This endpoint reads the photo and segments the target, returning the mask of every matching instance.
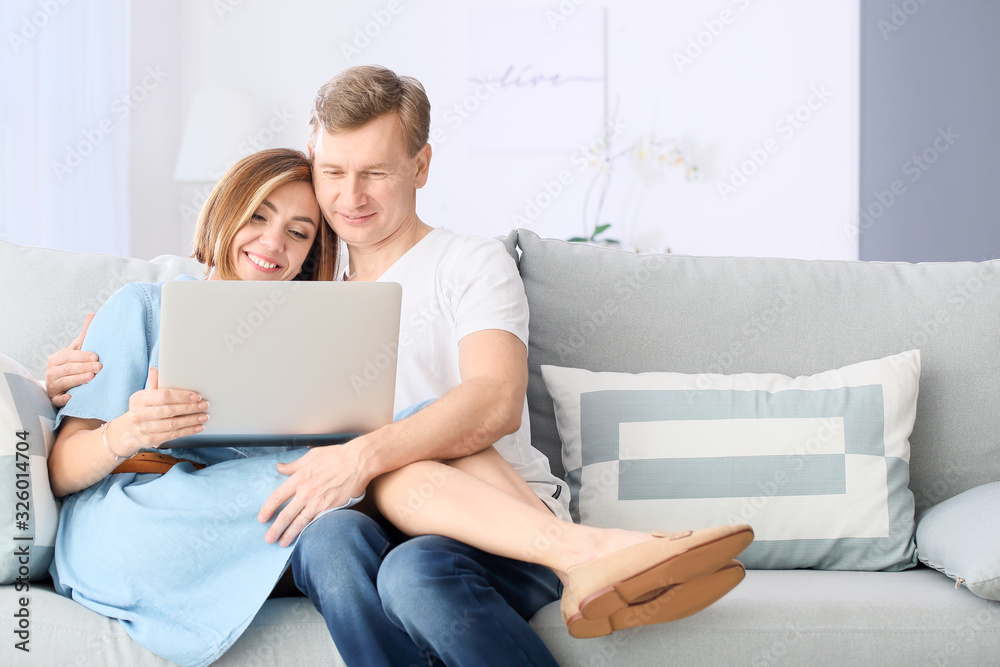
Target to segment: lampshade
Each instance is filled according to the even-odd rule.
[[[228,88],[212,88],[199,91],[194,98],[186,124],[178,157],[175,167],[174,180],[181,182],[215,182],[227,168],[248,152],[248,142],[262,127],[255,96],[250,91]]]

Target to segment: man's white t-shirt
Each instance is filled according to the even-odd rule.
[[[442,227],[431,231],[387,270],[378,281],[398,282],[403,286],[394,411],[441,396],[461,383],[459,368],[459,341],[469,333],[497,328],[514,334],[528,347],[528,306],[522,282],[513,260],[499,241],[473,236],[462,236]],[[527,403],[525,399],[520,430],[497,441],[494,446],[558,517],[569,520],[569,492],[564,483],[552,474],[547,458],[531,445]]]

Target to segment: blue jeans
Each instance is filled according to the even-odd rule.
[[[561,582],[548,568],[492,555],[448,538],[430,535],[408,539],[391,526],[382,524],[358,511],[347,509],[326,514],[302,533],[290,560],[296,586],[311,599],[322,615],[342,657],[348,665],[450,665],[557,665],[555,659],[527,622],[539,608],[560,597]]]

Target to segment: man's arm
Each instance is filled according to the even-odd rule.
[[[265,523],[282,503],[289,501],[267,532],[265,540],[287,546],[316,515],[327,509],[340,506],[360,494],[375,477],[419,460],[460,458],[482,450],[520,427],[528,376],[526,347],[518,337],[506,331],[491,329],[472,333],[462,338],[459,345],[460,384],[433,403],[411,416],[340,446],[314,448],[294,462],[278,465],[278,471],[290,476],[267,500],[260,511],[259,520]]]
[[[55,352],[48,358],[46,368],[46,389],[51,402],[58,408],[64,407],[68,402],[70,397],[68,391],[93,379],[102,366],[96,353],[80,351],[88,328],[95,314],[90,313],[86,315],[83,327],[79,335],[65,349]]]

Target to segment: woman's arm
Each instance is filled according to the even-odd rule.
[[[55,496],[60,497],[86,488],[107,476],[120,462],[104,448],[101,427],[104,422],[96,419],[84,419],[68,417],[62,423],[48,460],[50,486]],[[115,420],[109,423],[109,444],[115,437]]]
[[[136,392],[129,398],[129,410],[123,415],[108,422],[104,434],[100,428],[105,424],[101,420],[66,417],[63,421],[48,459],[50,485],[54,494],[59,497],[87,488],[111,473],[120,462],[116,457],[128,458],[144,448],[156,448],[168,441],[197,433],[204,429],[203,423],[209,419],[206,411],[209,405],[197,394],[186,390],[172,389],[159,389],[157,369],[151,367],[147,384],[150,388]]]

